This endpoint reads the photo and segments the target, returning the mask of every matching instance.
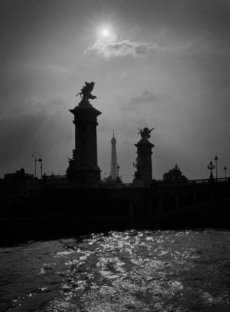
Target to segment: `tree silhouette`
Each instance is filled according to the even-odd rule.
[[[188,181],[188,180],[182,173],[178,165],[174,165],[176,166],[174,168],[169,170],[168,172],[164,173],[163,178],[163,182],[170,183],[184,183]]]

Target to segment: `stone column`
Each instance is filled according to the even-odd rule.
[[[69,111],[74,115],[75,135],[75,149],[73,153],[73,157],[71,169],[72,171],[72,181],[76,184],[80,186],[94,186],[98,184],[100,180],[100,170],[97,163],[97,135],[96,128],[98,124],[97,122],[97,118],[101,113],[92,106],[89,102],[85,101],[81,101],[75,108]]]
[[[150,138],[150,133],[153,129],[149,130],[148,128],[144,128],[142,131],[141,129],[139,133],[141,136],[141,140],[136,144],[135,145],[137,148],[137,157],[135,165],[136,169],[134,181],[135,184],[144,185],[150,185],[152,181],[152,161],[151,157],[152,153],[152,148],[155,146],[150,142],[149,142],[148,138]]]
[[[152,152],[152,148],[155,146],[146,139],[142,139],[136,144],[135,145],[137,148],[137,157],[138,169],[140,176],[140,180],[145,184],[150,184],[152,181],[152,162],[151,158]]]

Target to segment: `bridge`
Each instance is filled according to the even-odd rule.
[[[17,192],[10,191],[13,201],[2,202],[0,216],[1,234],[5,236],[7,231],[10,236],[13,228],[13,236],[17,232],[18,237],[32,238],[37,237],[60,237],[98,231],[121,230],[132,228],[151,229],[175,229],[182,228],[186,229],[212,227],[217,228],[230,228],[230,179],[219,179],[212,182],[205,180],[195,180],[184,183],[167,184],[160,182],[154,182],[150,187],[137,187],[127,184],[122,184],[115,187],[79,188],[65,182],[41,183]],[[7,194],[7,187],[3,191]]]

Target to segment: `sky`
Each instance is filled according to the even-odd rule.
[[[64,174],[74,147],[74,134],[73,115],[68,111],[79,103],[80,98],[76,96],[86,81],[95,83],[93,93],[98,98],[92,101],[93,106],[102,113],[98,118],[98,163],[103,178],[109,175],[111,154],[111,137],[114,130],[117,141],[117,151],[121,177],[126,182],[131,182],[135,169],[132,164],[136,159],[136,149],[134,145],[139,140],[138,129],[145,127],[154,128],[150,140],[154,145],[152,158],[154,179],[161,179],[162,175],[177,164],[185,176],[191,179],[208,178],[209,174],[207,167],[209,162],[218,156],[218,177],[224,176],[224,166],[230,169],[230,147],[229,143],[230,121],[230,0],[48,0],[0,0],[0,177],[7,173],[23,168],[30,173],[34,172],[34,159],[30,156],[35,152],[39,152],[43,159],[44,171],[48,174]]]

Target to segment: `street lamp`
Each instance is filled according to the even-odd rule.
[[[117,169],[117,174],[119,178],[119,173],[120,167],[118,164]]]
[[[207,168],[210,170],[210,181],[214,180],[213,179],[213,175],[212,171],[215,167],[214,163],[211,161],[210,162]]]
[[[42,163],[42,159],[40,153],[36,152],[35,151],[32,155],[32,156],[34,159],[34,175],[36,179],[37,177],[37,162],[40,162],[40,167],[41,177],[42,179],[42,168],[43,170]]]
[[[218,169],[217,171],[218,167],[217,169],[218,158],[216,155],[214,159],[215,161],[216,175],[216,182],[218,178]]]
[[[226,182],[227,178],[227,168],[228,167],[224,166],[225,180]]]
[[[39,163],[40,161],[40,171],[41,177],[42,179],[43,171],[42,160],[41,156],[38,160]]]

